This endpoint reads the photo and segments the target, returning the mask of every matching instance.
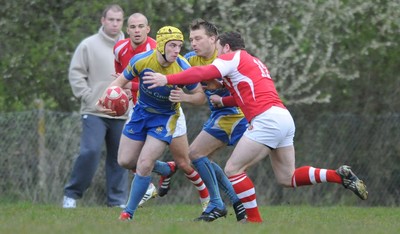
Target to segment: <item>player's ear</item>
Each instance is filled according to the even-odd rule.
[[[217,39],[217,36],[213,35],[215,36],[210,36],[210,40],[214,43],[216,43]]]
[[[229,44],[228,43],[224,45],[223,48],[223,53],[227,53],[231,51],[231,48]]]

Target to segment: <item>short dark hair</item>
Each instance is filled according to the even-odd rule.
[[[219,42],[221,46],[225,46],[228,43],[231,49],[232,50],[236,50],[245,49],[245,44],[243,39],[240,33],[238,32],[231,31],[229,32],[225,32],[219,35],[218,38]]]
[[[210,36],[218,36],[218,29],[214,24],[200,18],[193,20],[190,25],[189,28],[190,31],[197,30],[204,28],[207,35]]]
[[[117,4],[110,4],[112,5],[108,5],[103,11],[102,16],[104,18],[106,18],[108,11],[112,10],[118,12],[122,12],[124,15],[124,12],[122,8]]]

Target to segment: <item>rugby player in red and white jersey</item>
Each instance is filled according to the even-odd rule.
[[[151,30],[147,19],[143,14],[139,13],[134,13],[128,18],[127,23],[127,27],[126,32],[129,36],[129,38],[119,41],[115,44],[114,49],[115,60],[114,61],[115,71],[118,75],[123,72],[125,68],[129,63],[130,59],[135,55],[143,52],[151,50],[156,48],[156,41],[148,35]],[[131,87],[133,105],[135,104],[137,99],[137,86],[132,88]],[[137,76],[132,82],[138,82]]]
[[[185,174],[186,178],[195,186],[199,194],[200,200],[203,210],[207,207],[209,200],[209,193],[203,181],[197,171],[196,172],[190,164],[188,144],[186,132],[186,122],[185,115],[180,107],[181,114],[178,120],[176,129],[173,135],[173,139],[169,148],[174,159],[175,160],[167,163],[171,168],[171,176],[161,176],[159,183],[158,194],[159,196],[163,196],[167,194],[170,188],[170,178],[176,170],[176,167],[180,168]],[[115,71],[118,75],[123,72],[125,68],[129,63],[132,57],[140,53],[155,49],[157,45],[156,40],[148,36],[151,29],[149,25],[148,20],[142,13],[134,13],[127,20],[127,32],[129,38],[118,42],[114,47],[115,63]],[[133,104],[136,104],[137,98],[138,82],[138,78],[136,77],[130,82],[131,86],[132,98]],[[148,189],[139,206],[156,195],[154,185],[151,183]],[[191,94],[185,94],[186,96]]]
[[[253,165],[269,155],[273,170],[278,183],[286,187],[294,187],[327,182],[341,184],[356,194],[361,200],[366,200],[368,196],[367,188],[363,181],[358,178],[347,165],[340,166],[337,170],[316,168],[309,166],[295,167],[295,151],[293,143],[295,132],[295,126],[292,116],[279,97],[266,65],[246,51],[244,41],[239,32],[227,32],[220,35],[217,43],[218,57],[211,65],[193,67],[185,71],[167,76],[157,73],[147,72],[143,79],[145,84],[152,84],[147,88],[152,88],[170,84],[188,84],[223,77],[225,86],[230,90],[232,96],[223,98],[214,96],[212,100],[216,106],[237,105],[241,108],[250,124],[248,128],[236,146],[225,166],[225,172],[246,209],[257,208],[255,189],[252,181],[245,172]],[[259,219],[253,220],[248,219],[249,222],[262,222],[261,215]]]

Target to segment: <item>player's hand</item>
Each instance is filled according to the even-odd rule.
[[[164,86],[167,84],[167,80],[166,76],[159,73],[149,72],[145,72],[143,77],[142,77],[144,85],[145,84],[150,84],[150,86],[148,86],[148,89]]]
[[[177,87],[176,89],[172,90],[171,91],[169,96],[169,100],[172,102],[176,103],[180,102],[184,102],[185,100],[185,96],[187,95],[181,88]]]
[[[211,95],[209,98],[210,101],[213,106],[219,108],[224,107],[223,103],[222,102],[222,97],[218,95]]]
[[[204,90],[214,90],[219,89],[224,87],[222,83],[219,80],[216,79],[212,80],[211,80],[203,82],[201,83],[206,84],[202,86]]]
[[[100,113],[106,114],[110,116],[116,116],[116,111],[114,111],[105,107],[104,104],[104,98],[100,98],[97,102],[95,107],[97,111],[102,112]]]
[[[132,100],[133,96],[132,97],[132,92],[130,88],[123,88],[123,90],[127,95],[129,100]]]

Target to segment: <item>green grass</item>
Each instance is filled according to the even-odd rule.
[[[133,221],[119,221],[118,217],[121,210],[117,208],[95,207],[81,207],[74,209],[63,209],[54,205],[42,205],[27,203],[0,203],[0,233],[4,234],[25,233],[33,234],[38,233],[66,233],[70,234],[81,233],[140,233],[144,234],[167,233],[176,234],[185,233],[204,233],[208,234],[221,233],[241,233],[245,234],[262,233],[320,233],[324,234],[333,233],[400,233],[400,208],[372,207],[367,208],[338,206],[334,207],[287,206],[259,207],[265,221],[261,224],[243,224],[237,223],[231,207],[229,211],[227,218],[222,218],[212,223],[201,223],[191,221],[201,213],[199,206],[191,205],[162,205],[150,204],[138,210]]]

